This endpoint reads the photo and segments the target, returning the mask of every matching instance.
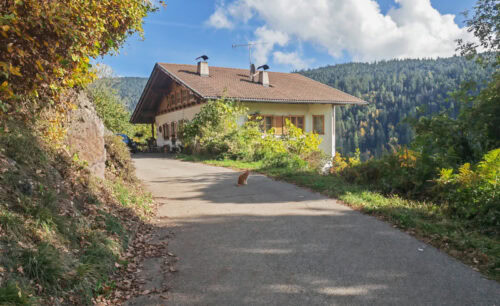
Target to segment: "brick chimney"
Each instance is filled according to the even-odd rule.
[[[203,77],[208,77],[209,75],[209,67],[207,62],[205,61],[199,61],[197,67],[197,74]]]
[[[265,87],[269,87],[269,81],[268,72],[266,71],[259,71],[258,82],[261,84]]]

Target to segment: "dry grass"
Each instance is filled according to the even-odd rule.
[[[86,170],[83,163],[62,151],[55,151],[45,144],[40,143],[29,128],[20,124],[9,123],[9,132],[0,132],[0,304],[92,304],[96,296],[106,294],[113,288],[112,274],[117,270],[115,263],[121,263],[133,232],[152,214],[152,196],[144,192],[133,173],[133,168],[126,147],[122,143],[108,140],[107,144],[112,147],[113,163],[108,165],[106,179],[102,180],[94,177]]]

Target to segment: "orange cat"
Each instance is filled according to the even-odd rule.
[[[248,171],[250,170],[246,170],[243,174],[240,175],[238,179],[238,183],[237,186],[247,185],[245,184],[247,184],[247,180],[250,172]]]

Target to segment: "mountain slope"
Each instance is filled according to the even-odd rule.
[[[94,86],[99,84],[104,83],[116,92],[130,112],[134,112],[133,111],[139,100],[143,90],[149,78],[139,77],[119,77],[117,78],[105,78],[99,79],[94,82]]]
[[[453,57],[436,59],[416,59],[394,60],[371,63],[351,63],[332,66],[298,72],[306,76],[372,102],[370,106],[337,107],[337,150],[344,154],[353,153],[359,147],[365,157],[372,155],[379,156],[396,144],[408,144],[413,136],[411,127],[403,121],[409,116],[419,116],[433,114],[447,109],[452,116],[457,116],[461,105],[454,99],[449,97],[449,93],[457,90],[462,83],[468,81],[475,81],[481,84],[491,76],[491,71],[483,69],[477,64],[462,57]]]

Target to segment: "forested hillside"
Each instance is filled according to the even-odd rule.
[[[133,112],[137,103],[148,80],[148,78],[138,77],[120,77],[118,78],[103,78],[96,80],[92,86],[96,87],[95,86],[103,83],[112,89],[116,91],[116,92],[130,112]]]
[[[488,80],[492,72],[481,67],[474,62],[458,56],[449,58],[435,59],[413,59],[382,61],[374,63],[349,63],[298,72],[306,76],[372,102],[371,106],[337,107],[337,150],[344,154],[351,154],[359,147],[364,156],[380,156],[394,144],[408,144],[413,137],[412,128],[403,121],[408,117],[427,115],[447,110],[455,117],[459,112],[460,104],[450,97],[449,93],[458,89],[460,84],[467,81],[476,81],[479,85]],[[133,111],[147,82],[147,78],[133,77],[99,79],[95,82],[104,82],[115,90],[129,110]]]
[[[449,96],[450,92],[456,91],[463,82],[472,80],[480,84],[489,79],[492,72],[484,69],[473,61],[469,61],[462,57],[456,57],[436,59],[413,59],[382,61],[374,63],[349,63],[298,72],[306,76],[349,93],[373,103],[369,106],[337,107],[337,150],[344,154],[354,152],[356,148],[360,148],[361,152],[366,156],[371,155],[379,156],[395,144],[408,144],[413,137],[411,127],[403,121],[409,116],[417,116],[433,114],[448,109],[452,116],[457,116],[461,105]]]

